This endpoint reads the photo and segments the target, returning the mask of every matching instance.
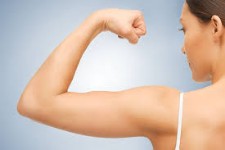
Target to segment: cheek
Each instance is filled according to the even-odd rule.
[[[205,38],[199,34],[190,36],[187,34],[185,37],[184,45],[188,61],[193,74],[193,79],[197,81],[203,81],[208,80],[208,75],[210,71],[210,62],[208,58],[209,58],[209,53],[207,52],[209,49],[206,38]]]
[[[190,36],[191,35],[186,34],[184,42],[185,51],[187,56],[188,61],[191,63],[193,63],[194,60],[194,62],[197,61],[197,58],[201,58],[200,56],[200,52],[202,49],[202,45],[200,41],[199,42],[199,37],[194,35]]]

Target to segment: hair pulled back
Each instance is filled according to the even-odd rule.
[[[191,12],[202,21],[206,23],[210,21],[212,16],[215,15],[219,16],[223,24],[224,27],[225,25],[225,0],[186,0],[186,2],[188,5]]]

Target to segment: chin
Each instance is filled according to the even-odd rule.
[[[199,83],[211,81],[212,78],[211,75],[198,75],[192,74],[192,78],[195,82]]]

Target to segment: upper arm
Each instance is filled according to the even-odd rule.
[[[46,99],[46,103],[38,104],[38,99],[35,101],[36,105],[32,109],[32,111],[28,111],[25,115],[35,120],[51,126],[72,132],[86,135],[102,137],[119,137],[142,136],[156,132],[156,130],[162,130],[164,121],[168,120],[169,122],[171,115],[166,108],[169,104],[165,98],[170,93],[177,93],[176,90],[164,87],[156,86],[144,86],[115,92],[105,91],[94,91],[83,93],[69,92]]]

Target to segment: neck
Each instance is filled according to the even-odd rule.
[[[215,64],[212,71],[212,76],[211,80],[212,84],[214,84],[218,82],[224,82],[225,84],[225,54],[221,55],[220,56],[220,57],[216,63]]]
[[[225,83],[225,34],[224,34],[221,39],[221,43],[219,47],[218,46],[219,51],[217,52],[219,52],[217,56],[217,60],[213,66],[212,71],[212,75],[211,73],[212,77],[211,80],[212,84],[219,83]]]
[[[212,84],[223,83],[224,83],[225,86],[225,75],[224,75],[220,77],[218,77],[218,78],[213,76],[211,82]]]

